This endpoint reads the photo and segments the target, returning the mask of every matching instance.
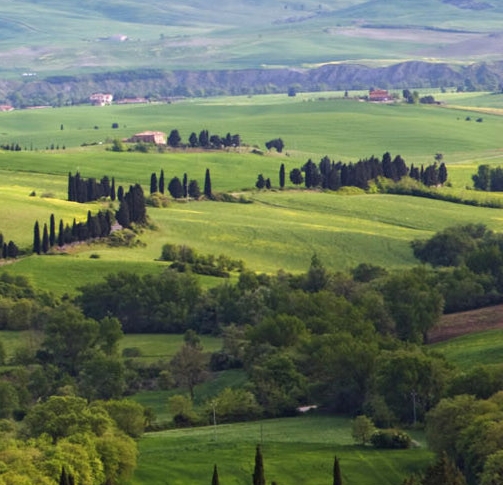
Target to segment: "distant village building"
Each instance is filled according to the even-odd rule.
[[[376,89],[374,89],[369,91],[369,93],[368,100],[372,102],[384,102],[391,101],[392,99],[392,95],[386,90]]]
[[[104,93],[94,93],[89,98],[91,102],[94,106],[102,106],[111,105],[113,100],[113,96],[112,94]]]
[[[157,131],[144,131],[146,132],[139,133],[134,135],[130,138],[125,141],[133,143],[143,142],[144,143],[152,143],[158,145],[165,145],[167,137],[166,133]]]

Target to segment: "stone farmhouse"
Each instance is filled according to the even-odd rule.
[[[166,143],[167,137],[166,133],[157,131],[144,131],[146,132],[139,133],[134,135],[125,141],[132,143],[136,143],[140,142],[147,143],[152,143],[158,145],[165,145]]]
[[[102,106],[111,105],[113,100],[113,95],[108,93],[93,93],[89,98],[91,102],[94,106]]]
[[[387,90],[378,89],[374,89],[369,91],[368,101],[373,102],[384,102],[391,101],[392,97]]]

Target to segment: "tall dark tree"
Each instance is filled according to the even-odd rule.
[[[197,147],[199,144],[198,138],[196,133],[194,132],[192,132],[189,137],[189,141],[188,139],[189,145],[192,149],[193,148]]]
[[[48,231],[47,224],[44,223],[42,239],[42,248],[41,248],[43,253],[47,253],[49,249],[49,236]]]
[[[262,174],[259,174],[257,180],[255,184],[256,188],[259,189],[259,190],[264,188],[265,186],[265,180]]]
[[[56,239],[55,220],[54,214],[51,213],[50,217],[49,234],[49,243],[50,247],[54,246]]]
[[[215,463],[214,467],[212,479],[212,485],[219,485],[219,479],[217,466]]]
[[[13,259],[17,258],[19,251],[19,250],[16,244],[15,244],[11,239],[7,245],[7,252],[6,256]]]
[[[204,191],[204,195],[209,199],[213,198],[210,172],[208,168],[206,170],[205,176]]]
[[[167,142],[169,146],[173,147],[177,147],[179,146],[181,141],[181,137],[178,130],[177,129],[173,129],[169,134]]]
[[[210,142],[209,139],[210,139],[208,130],[202,130],[199,135],[199,145],[204,148],[208,148],[210,146]]]
[[[179,178],[177,177],[173,177],[169,183],[168,186],[168,190],[172,197],[176,199],[182,198],[184,193],[184,190]]]
[[[34,227],[33,253],[40,254],[41,252],[41,245],[40,230],[38,221],[36,221]]]
[[[151,175],[150,182],[150,194],[152,194],[158,191],[158,186],[156,173],[154,171]]]
[[[253,476],[252,475],[253,481],[253,485],[266,485],[263,463],[263,459],[260,447],[258,444],[256,448],[255,460],[255,464]]]
[[[333,485],[342,485],[342,478],[341,473],[339,460],[338,460],[337,456],[334,457],[333,474]]]
[[[58,240],[58,246],[61,247],[63,246],[65,242],[64,235],[64,226],[63,221],[61,218],[59,223]]]
[[[67,474],[64,466],[63,465],[59,480],[59,485],[70,485],[70,483],[69,478]]]
[[[128,228],[130,225],[129,207],[127,202],[124,198],[120,204],[119,209],[116,213],[116,218],[118,223],[124,228]]]
[[[0,251],[3,248],[4,240],[3,234],[0,231]]]
[[[196,199],[200,198],[201,192],[199,186],[196,180],[192,180],[189,182],[188,189],[188,193],[189,197]]]
[[[442,162],[439,167],[438,176],[438,182],[442,185],[444,185],[447,180],[448,177],[447,170],[445,163]]]
[[[112,177],[110,191],[110,198],[113,202],[114,201],[116,200],[116,196],[115,181],[114,177]]]
[[[164,172],[161,168],[158,185],[159,191],[162,194],[166,193],[165,192],[165,183]]]
[[[2,258],[5,259],[8,257],[8,244],[4,242],[2,248]]]
[[[188,194],[188,182],[187,173],[184,173],[183,178],[182,184],[183,192],[183,197],[186,198],[187,198]]]
[[[124,189],[122,185],[118,187],[117,194],[117,200],[121,203],[124,197]]]
[[[285,184],[285,167],[283,163],[282,163],[280,167],[279,174],[279,184],[281,189],[284,188]]]

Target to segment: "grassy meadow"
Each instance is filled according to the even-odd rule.
[[[399,485],[405,477],[427,466],[433,458],[433,454],[426,449],[420,434],[413,435],[419,442],[419,447],[409,450],[377,450],[352,444],[350,419],[337,417],[308,416],[246,423],[182,430],[174,430],[148,434],[141,440],[139,465],[134,477],[127,485],[138,485],[148,483],[154,485],[167,483],[173,485],[209,483],[215,462],[218,467],[220,482],[239,485],[248,483],[253,472],[255,448],[256,444],[261,444],[267,483],[274,481],[286,485],[331,483],[334,454],[340,459],[343,482],[349,485]]]
[[[447,360],[463,370],[468,370],[474,366],[480,364],[484,365],[489,364],[501,364],[503,361],[503,329],[492,330],[474,333],[462,336],[443,342],[431,345],[431,348],[444,355]]]
[[[205,169],[210,168],[213,191],[241,194],[253,204],[216,203],[207,201],[171,203],[167,209],[147,209],[154,228],[139,234],[140,244],[134,248],[113,248],[97,243],[80,245],[65,255],[23,258],[5,267],[13,273],[26,275],[36,284],[60,294],[74,294],[78,286],[101,279],[107,273],[126,269],[142,274],[164,270],[166,264],[158,261],[164,243],[188,244],[203,253],[222,254],[244,260],[248,268],[265,272],[306,270],[315,251],[330,270],[345,270],[365,261],[395,269],[415,264],[409,243],[455,223],[483,222],[496,231],[502,228],[502,211],[423,199],[343,191],[346,195],[296,190],[287,179],[286,191],[257,192],[253,187],[259,173],[271,178],[273,188],[278,186],[279,165],[284,162],[287,173],[310,158],[317,162],[325,155],[345,162],[383,153],[401,154],[408,164],[432,164],[434,153],[442,152],[449,171],[450,188],[441,189],[468,198],[496,198],[500,195],[479,193],[469,189],[472,176],[480,163],[501,164],[503,159],[500,142],[503,120],[498,114],[483,114],[483,123],[477,123],[472,108],[477,104],[475,95],[445,93],[451,103],[470,103],[470,111],[436,106],[376,105],[338,98],[342,93],[301,94],[292,99],[284,95],[198,99],[167,105],[79,107],[0,113],[0,144],[18,143],[24,148],[21,152],[0,151],[0,205],[7,208],[0,217],[0,231],[27,251],[31,247],[34,221],[47,222],[51,213],[66,223],[85,219],[88,210],[97,211],[101,203],[81,204],[66,202],[68,172],[79,172],[85,177],[112,176],[125,187],[138,181],[148,193],[150,174],[164,169],[166,180],[186,173],[203,187]],[[178,129],[184,141],[192,131],[207,129],[213,134],[239,133],[249,149],[205,152],[179,149],[149,154],[106,151],[107,143],[147,129],[166,131]],[[283,137],[286,147],[283,154],[266,152],[264,142],[274,137]],[[480,94],[480,105],[487,106],[490,95]],[[262,154],[250,153],[254,145]],[[112,129],[112,123],[119,123],[119,129]]]

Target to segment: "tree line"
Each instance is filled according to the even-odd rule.
[[[479,166],[476,174],[473,175],[472,178],[474,184],[474,188],[478,190],[499,192],[503,191],[503,167],[492,167],[488,165],[484,164]]]
[[[111,180],[106,175],[99,180],[91,177],[86,179],[82,177],[78,171],[74,176],[70,172],[68,175],[68,201],[84,203],[110,197],[111,201],[115,201],[116,195],[115,180],[113,176]]]
[[[167,189],[170,194],[174,199],[189,198],[198,199],[201,195],[201,191],[197,180],[193,179],[189,181],[187,173],[184,173],[181,181],[179,177],[175,176],[168,182],[167,187],[165,181],[164,170],[161,170],[158,178],[155,172],[151,173],[150,182],[150,194],[160,193],[160,194],[164,195]],[[211,200],[213,197],[210,171],[207,167],[205,174],[204,187],[203,193],[206,198]]]
[[[232,134],[229,132],[225,135],[221,136],[217,134],[212,134],[206,129],[201,130],[198,135],[196,132],[191,132],[186,143],[181,142],[183,141],[178,129],[173,129],[168,136],[167,141],[167,145],[174,148],[184,147],[188,148],[217,149],[235,147],[239,147],[242,143],[240,134]]]
[[[367,190],[370,182],[383,178],[397,182],[406,177],[413,179],[429,187],[444,184],[447,180],[448,175],[445,163],[435,163],[425,166],[416,167],[412,164],[409,168],[402,157],[398,155],[393,158],[387,151],[381,159],[374,156],[352,163],[334,162],[327,156],[323,157],[317,165],[310,158],[302,167],[292,169],[289,174],[289,179],[293,184],[298,186],[304,183],[306,188],[321,188],[335,191],[343,187],[352,186]],[[256,183],[257,188],[270,188],[270,184],[260,173]],[[282,163],[279,172],[279,188],[285,188],[285,167]]]

